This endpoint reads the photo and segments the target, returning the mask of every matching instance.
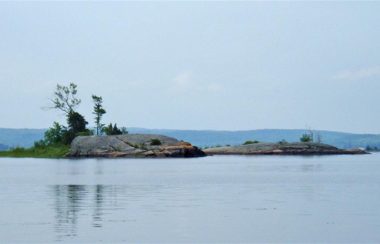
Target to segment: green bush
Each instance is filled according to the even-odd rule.
[[[150,145],[153,146],[157,146],[162,144],[160,140],[158,139],[151,139],[150,141]]]
[[[40,141],[35,141],[34,143],[34,147],[37,148],[42,148],[47,146],[47,144],[45,140],[38,140]]]
[[[43,143],[46,145],[50,145],[62,143],[63,133],[64,135],[65,130],[64,126],[63,126],[56,122],[54,122],[52,127],[47,130],[44,135],[44,139]]]
[[[119,135],[123,134],[123,131],[118,128],[116,122],[113,126],[112,123],[109,124],[109,125],[103,128],[103,132],[107,135]]]
[[[303,142],[312,142],[313,140],[311,135],[309,134],[304,134],[300,137],[300,141]]]
[[[245,142],[244,141],[243,145],[246,145],[259,143],[259,141],[255,140],[253,141],[249,140]]]

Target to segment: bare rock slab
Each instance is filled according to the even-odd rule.
[[[208,155],[321,155],[344,154],[366,154],[365,150],[358,149],[354,149],[348,150],[340,149],[330,145],[319,143],[253,143],[255,144],[242,145],[236,146],[220,147],[208,148],[203,151]]]
[[[68,155],[70,157],[196,157],[207,156],[203,151],[187,142],[178,141],[177,139],[161,135],[143,134],[127,134],[125,135],[103,136],[80,136],[75,138],[72,143],[70,151]],[[161,145],[157,145],[151,141],[159,141]]]

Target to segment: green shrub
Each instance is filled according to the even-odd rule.
[[[253,141],[249,140],[245,142],[244,141],[243,145],[246,145],[259,143],[259,141],[255,140]]]
[[[155,146],[162,145],[161,141],[158,139],[151,139],[150,141],[150,145],[153,146]]]
[[[52,127],[47,130],[44,135],[44,141],[45,145],[50,145],[62,143],[63,135],[65,131],[65,127],[56,122],[54,122]]]
[[[109,124],[109,125],[103,128],[103,132],[107,135],[119,135],[123,134],[123,131],[118,128],[116,122],[113,126],[112,123]]]
[[[304,134],[300,137],[300,141],[303,142],[312,142],[313,140],[311,135],[309,134]]]
[[[42,148],[47,146],[47,144],[45,140],[38,140],[40,141],[35,141],[34,143],[34,147],[37,148]]]

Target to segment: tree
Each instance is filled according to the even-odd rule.
[[[65,86],[57,84],[56,89],[54,93],[55,98],[51,100],[53,104],[53,108],[56,109],[63,111],[66,115],[67,117],[71,112],[75,111],[75,109],[81,102],[81,100],[76,97],[77,93],[77,85],[73,83],[70,83],[69,86]]]
[[[62,143],[63,136],[65,131],[65,128],[58,123],[56,122],[54,122],[52,127],[47,130],[44,135],[44,140],[45,144],[49,145],[53,145]]]
[[[113,126],[111,122],[108,126],[103,128],[103,132],[107,135],[120,135],[124,133],[118,128],[116,122]]]
[[[94,104],[94,109],[93,113],[95,116],[96,131],[96,135],[97,135],[101,134],[104,124],[101,123],[102,116],[106,113],[106,110],[103,108],[102,103],[103,102],[102,97],[94,95],[92,95],[92,97]]]
[[[77,112],[70,112],[68,115],[67,121],[69,130],[70,130],[75,134],[79,133],[80,132],[84,132],[88,129],[85,128],[88,123],[82,115]]]
[[[304,134],[300,137],[300,141],[303,142],[312,142],[313,140],[311,135],[309,134]]]
[[[91,132],[85,127],[88,123],[82,115],[77,112],[72,112],[68,114],[67,122],[68,124],[68,129],[64,131],[62,138],[62,143],[69,146],[76,136],[81,135],[91,135]]]
[[[85,128],[88,123],[83,116],[79,113],[74,110],[80,105],[81,101],[77,96],[77,84],[71,83],[67,86],[57,84],[56,89],[54,93],[54,98],[50,100],[53,104],[52,108],[57,109],[65,113],[67,121],[68,127],[61,127],[61,143],[67,145],[71,143],[74,138],[78,135],[90,135],[92,132]],[[57,140],[53,137],[58,137],[57,133],[59,128],[55,124],[50,132],[49,130],[48,138],[49,137],[48,141],[53,140]]]

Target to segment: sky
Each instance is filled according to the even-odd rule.
[[[48,109],[56,84],[76,83],[82,103],[78,109],[86,118],[91,127],[93,123],[91,94],[95,94],[103,97],[106,113],[104,123],[116,122],[119,126],[176,129],[242,130],[272,128],[333,130],[360,133],[380,133],[380,2],[127,2],[14,2],[0,2],[0,100],[1,108],[0,127],[11,128],[47,128],[55,121],[65,123],[65,116],[57,111]]]

